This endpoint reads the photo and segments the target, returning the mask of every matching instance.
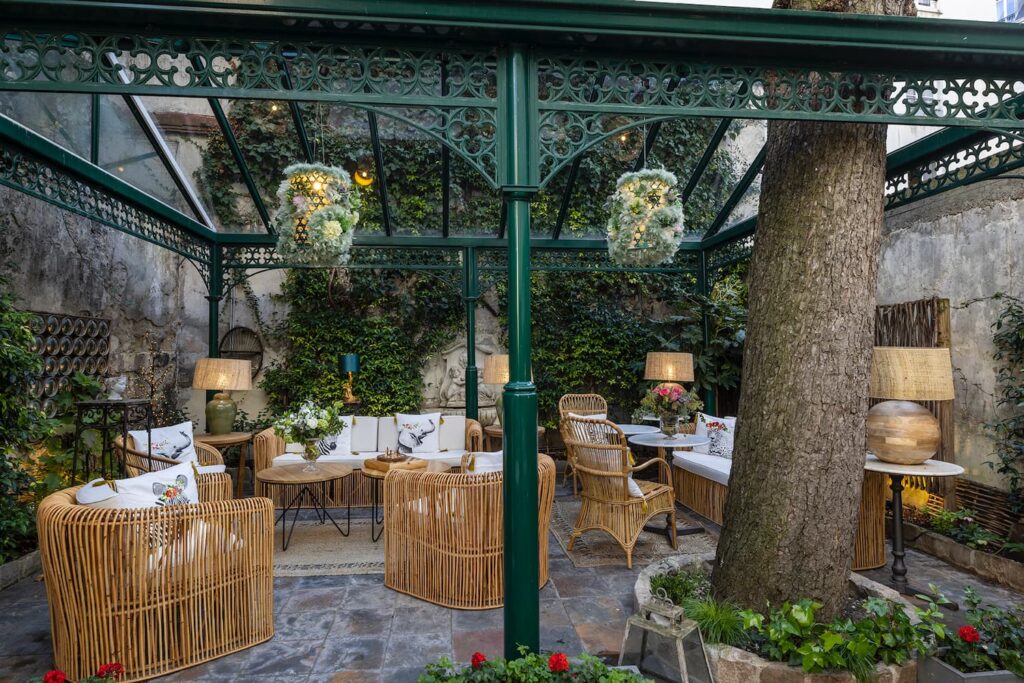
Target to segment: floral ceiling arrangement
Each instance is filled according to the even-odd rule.
[[[665,263],[671,260],[678,249],[683,236],[684,218],[682,206],[675,188],[678,182],[675,175],[662,169],[644,169],[639,171],[625,173],[618,179],[616,189],[610,200],[610,214],[607,236],[611,261],[621,265],[650,266]]]
[[[349,174],[344,169],[318,164],[294,164],[284,169],[285,179],[278,188],[279,207],[274,218],[280,233],[278,244],[278,252],[290,261],[321,266],[339,265],[348,262],[355,228],[359,219],[360,197],[352,188]]]

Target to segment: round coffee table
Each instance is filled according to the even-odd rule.
[[[327,489],[332,483],[339,482],[352,474],[353,470],[351,466],[335,463],[318,464],[316,471],[310,472],[305,471],[305,464],[293,464],[276,466],[260,470],[256,476],[258,481],[269,487],[281,487],[296,486],[301,487],[294,497],[283,509],[277,520],[282,523],[282,552],[287,550],[303,501],[308,501],[308,508],[315,510],[320,523],[324,525],[328,519],[345,538],[349,535],[351,524],[351,503],[349,499],[346,529],[344,531],[327,511],[324,501],[328,500]],[[287,512],[294,509],[294,513],[290,528],[285,532]]]

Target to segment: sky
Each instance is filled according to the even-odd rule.
[[[939,0],[938,4],[941,12],[941,18],[950,19],[990,21],[995,21],[995,0]],[[641,0],[651,2],[666,2],[686,4],[700,4],[720,6],[751,7],[770,8],[772,4],[771,0]]]

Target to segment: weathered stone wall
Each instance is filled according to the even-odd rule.
[[[994,444],[983,425],[998,416],[994,398],[996,369],[993,359],[992,326],[1002,306],[989,298],[998,291],[1024,298],[1024,183],[1017,179],[985,182],[951,191],[888,213],[881,254],[878,299],[880,305],[936,296],[951,300],[952,355],[956,393],[955,411],[956,457],[971,479],[1005,489],[1005,481],[984,463],[993,459]]]

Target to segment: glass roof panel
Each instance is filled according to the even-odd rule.
[[[0,113],[10,118],[53,142],[86,159],[90,159],[91,135],[91,96],[82,94],[0,91]]]
[[[490,237],[498,234],[500,217],[500,194],[489,187],[480,172],[473,168],[458,155],[452,152],[450,156],[450,214],[449,235],[454,236],[479,236]]]
[[[414,126],[390,116],[379,115],[378,127],[384,158],[384,171],[388,187],[388,195],[393,227],[392,234],[405,235],[440,236],[442,231],[441,143]],[[411,120],[426,124],[438,115],[434,111],[402,110],[401,114]]]
[[[708,230],[727,202],[763,146],[766,138],[766,126],[763,121],[749,120],[734,120],[728,131],[701,177],[685,207],[687,232],[702,235]]]
[[[374,158],[368,113],[363,110],[340,106],[317,104],[301,104],[304,124],[316,157],[328,165],[342,167],[349,173],[361,200],[360,218],[356,229],[359,234],[383,234],[383,229],[379,182]]]

